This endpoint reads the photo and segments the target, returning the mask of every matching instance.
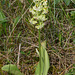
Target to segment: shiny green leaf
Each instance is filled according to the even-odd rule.
[[[35,75],[47,75],[49,67],[49,59],[48,54],[46,50],[46,41],[45,41],[41,43],[41,49],[40,54],[41,52],[40,56],[40,60],[36,68]]]
[[[6,65],[1,68],[2,70],[10,73],[14,75],[25,75],[23,74],[19,71],[19,70],[16,65],[11,64],[7,64],[9,65]]]

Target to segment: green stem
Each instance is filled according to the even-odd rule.
[[[39,50],[40,58],[39,56],[40,64],[40,66],[39,64],[40,68],[40,75],[42,74],[41,67],[42,63],[41,65],[41,38],[40,29],[38,30],[39,38],[38,37],[39,45]]]
[[[40,29],[38,30],[39,38],[38,37],[39,44],[39,53],[41,50],[41,40]]]

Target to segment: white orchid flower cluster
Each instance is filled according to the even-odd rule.
[[[48,20],[47,19],[45,14],[48,12],[47,1],[48,0],[33,0],[33,1],[35,5],[31,8],[29,10],[32,14],[33,16],[30,20],[31,25],[32,24],[36,24],[36,26],[34,26],[38,29],[41,29],[44,25],[44,21]]]

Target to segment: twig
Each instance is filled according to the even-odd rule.
[[[75,11],[75,7],[74,9],[65,9],[65,11]]]
[[[19,44],[19,49],[17,61],[17,66],[19,69],[19,67],[20,55],[21,44]]]

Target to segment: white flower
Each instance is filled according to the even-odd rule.
[[[43,2],[43,5],[47,5],[47,0]]]
[[[28,10],[33,14],[37,13],[31,8]]]
[[[48,13],[48,9],[44,9],[42,13],[43,14],[44,14]]]
[[[37,22],[38,21],[34,21],[33,17],[30,21],[31,24],[36,24]]]
[[[33,16],[34,19],[38,19],[38,16]]]
[[[48,19],[44,16],[46,15],[42,15],[41,17],[40,15],[40,19],[43,21],[47,20]]]
[[[41,11],[42,10],[42,6],[37,7],[35,6],[32,8],[37,11]]]
[[[29,10],[33,15],[33,17],[30,21],[31,24],[37,24],[37,26],[34,26],[38,29],[41,29],[44,25],[43,21],[47,20],[46,15],[44,15],[48,12],[47,1],[48,0],[34,0],[32,1],[36,4],[31,8]],[[39,22],[40,20],[40,24]]]
[[[44,17],[46,16],[41,14],[42,15],[34,17],[35,19],[43,21],[47,20],[48,19]]]
[[[43,22],[41,25],[35,26],[38,30],[39,29],[43,28],[44,24]]]
[[[39,1],[41,0],[33,0],[33,2]]]

